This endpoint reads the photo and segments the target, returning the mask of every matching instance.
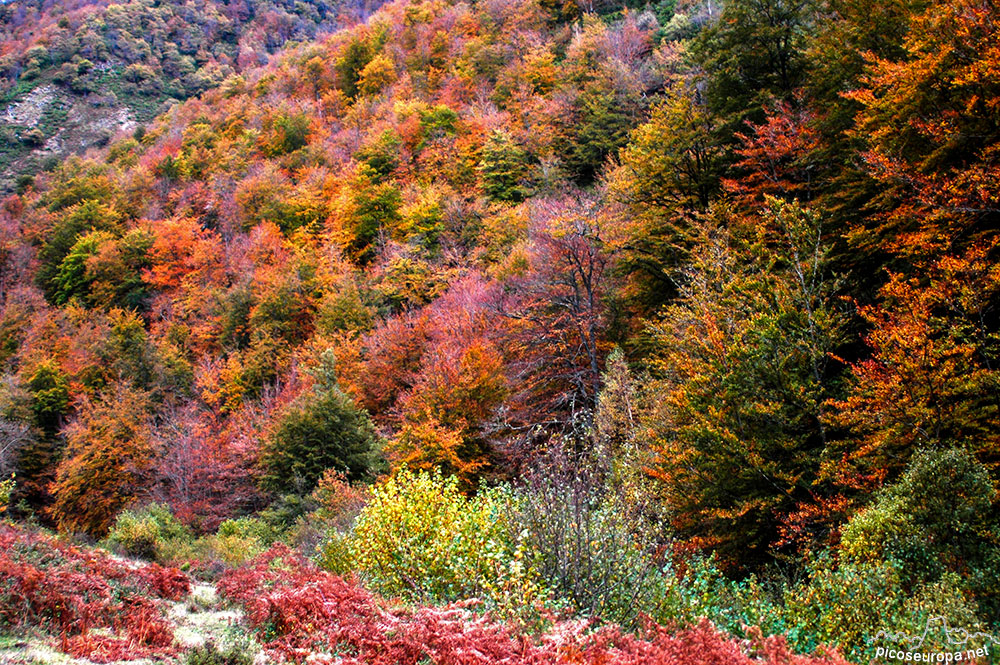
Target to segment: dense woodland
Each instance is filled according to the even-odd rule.
[[[436,607],[475,598],[491,619],[486,662],[554,662],[555,652],[518,652],[491,631],[542,635],[572,618],[604,626],[565,662],[693,662],[694,646],[777,635],[797,654],[833,646],[850,662],[868,661],[879,629],[919,632],[932,616],[973,631],[1000,632],[1000,48],[1000,7],[991,0],[664,0],[655,6],[550,0],[393,0],[354,25],[254,62],[255,55],[298,35],[295,21],[274,29],[267,14],[232,47],[213,48],[182,6],[151,2],[60,10],[15,0],[1,7],[6,16],[83,16],[81,25],[135,20],[172,9],[162,44],[142,33],[111,48],[135,53],[136,86],[180,86],[193,97],[99,151],[41,171],[0,209],[0,461],[8,519],[216,579],[224,595],[253,616],[250,630],[274,659],[304,660],[306,650],[356,655],[352,663],[424,662],[401,645],[387,661],[354,633],[330,632],[318,647],[303,617],[337,623],[300,594],[308,587],[368,608],[375,595],[401,603],[424,636]],[[3,71],[13,77],[38,64],[17,29],[6,28]],[[188,31],[200,65],[186,68],[149,48],[184,48]],[[209,3],[197,10],[222,33],[240,19]],[[88,57],[87,32],[74,27],[75,41],[51,58]],[[785,662],[772,641],[753,657]],[[45,34],[69,30],[58,17]]]

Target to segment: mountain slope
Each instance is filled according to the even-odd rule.
[[[193,1],[152,2],[148,0],[54,4],[19,0],[0,5],[0,107],[0,133],[4,138],[0,159],[0,186],[10,191],[19,175],[28,176],[68,155],[103,146],[117,133],[136,129],[175,103],[213,87],[235,72],[265,63],[271,54],[289,40],[306,41],[337,26],[364,18],[374,7],[361,3],[269,1],[235,2]]]

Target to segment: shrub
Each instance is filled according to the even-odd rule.
[[[119,514],[109,532],[106,542],[111,546],[131,556],[164,562],[169,561],[177,561],[189,557],[193,543],[193,537],[189,529],[174,517],[169,507],[163,504],[154,503],[135,510],[126,510]]]
[[[216,536],[235,537],[264,543],[268,546],[276,540],[278,536],[274,528],[259,518],[251,517],[242,517],[226,520],[220,524]]]
[[[348,531],[356,518],[368,501],[369,495],[366,487],[360,487],[350,484],[343,473],[335,469],[329,469],[324,474],[313,493],[311,498],[318,505],[312,516],[343,532]]]
[[[287,494],[278,498],[257,514],[260,524],[256,529],[259,535],[263,535],[269,544],[285,534],[288,528],[314,509],[315,505],[311,497],[294,494]]]
[[[807,582],[787,589],[784,598],[786,619],[792,639],[807,648],[814,648],[820,644],[837,644],[846,646],[863,645],[868,636],[893,623],[893,619],[903,599],[898,570],[894,567],[886,564],[835,565],[831,559],[821,559],[812,568]]]
[[[666,551],[667,540],[652,529],[645,519],[605,482],[605,473],[598,464],[584,456],[566,455],[556,452],[538,469],[529,476],[525,485],[517,491],[506,515],[511,532],[524,534],[531,562],[549,588],[585,616],[628,625],[634,624],[640,612],[650,612],[664,594],[664,585],[671,583],[671,574],[661,553]]]
[[[875,656],[876,638],[879,631],[902,632],[913,635],[923,634],[927,620],[932,617],[945,617],[949,626],[967,630],[971,634],[988,631],[976,614],[975,604],[969,602],[957,575],[947,574],[935,583],[908,589],[902,582],[898,566],[884,562],[853,562],[836,559],[826,552],[814,559],[805,569],[803,580],[793,580],[778,576],[761,580],[754,575],[739,581],[727,579],[711,559],[695,557],[685,561],[682,574],[667,567],[661,571],[661,586],[646,611],[658,621],[669,625],[692,626],[705,618],[726,633],[742,638],[753,638],[755,634],[781,635],[796,652],[810,653],[826,645],[836,647],[855,662],[867,662]],[[927,638],[928,648],[941,635]]]
[[[292,538],[300,550],[316,551],[316,560],[321,568],[340,574],[348,574],[353,568],[350,533],[355,520],[368,501],[368,490],[350,484],[341,472],[331,469],[321,479],[311,497],[318,508],[297,524]]]
[[[788,586],[784,592],[784,606],[776,617],[779,621],[770,625],[772,632],[784,632],[796,648],[810,651],[822,644],[836,645],[842,652],[857,662],[865,662],[873,658],[878,631],[918,635],[923,633],[927,620],[933,617],[944,617],[950,627],[975,633],[983,628],[972,605],[966,599],[957,575],[950,573],[931,583],[908,589],[901,581],[902,572],[897,564],[886,562],[855,563],[847,561],[834,562],[830,557],[822,557],[810,566],[808,579],[800,584]],[[943,635],[935,635],[927,638],[926,648],[946,646],[937,642]]]
[[[279,534],[269,525],[259,518],[247,517],[227,520],[221,523],[216,533],[207,539],[208,548],[212,555],[231,566],[239,565],[261,554],[279,538]]]
[[[936,617],[943,617],[949,626],[964,630],[971,636],[969,646],[990,646],[991,638],[982,639],[982,635],[995,634],[997,626],[987,627],[985,619],[992,616],[973,600],[966,591],[966,581],[954,572],[947,572],[936,581],[919,587],[906,597],[899,617],[890,629],[897,633],[902,632],[911,635],[923,634],[930,620]],[[938,632],[928,635],[924,650],[950,651],[949,644],[951,636]],[[865,644],[865,655],[871,655],[873,645],[870,641]],[[978,609],[982,617],[977,616]],[[996,655],[992,653],[995,663]]]
[[[641,609],[660,623],[682,626],[692,626],[706,618],[726,633],[745,638],[750,636],[749,628],[762,628],[765,635],[786,633],[781,595],[782,585],[763,585],[754,575],[740,581],[730,580],[724,575],[714,559],[696,555],[684,560],[682,565],[665,564],[655,575],[656,584],[649,606]],[[791,645],[798,646],[794,640]]]
[[[98,550],[90,551],[66,545],[45,536],[9,527],[0,527],[0,627],[4,633],[38,628],[60,637],[62,649],[77,657],[84,657],[96,662],[168,655],[172,653],[173,634],[163,615],[162,599],[177,600],[190,592],[189,580],[179,571],[152,564],[138,566],[121,562]]]
[[[184,665],[251,665],[254,661],[250,655],[235,648],[231,648],[220,650],[214,642],[209,642],[204,645],[196,648],[188,653]]]
[[[9,506],[11,497],[15,491],[16,483],[13,474],[11,478],[0,481],[0,514],[4,513]]]
[[[482,499],[467,499],[458,489],[457,481],[452,477],[442,477],[440,473],[412,472],[404,468],[372,491],[371,500],[358,516],[353,535],[355,564],[373,588],[388,595],[435,601],[454,600],[465,595],[474,595],[480,591],[479,580],[487,573],[483,547],[491,537],[505,542],[509,535],[498,531],[496,519],[490,520],[491,505]]]
[[[883,490],[870,507],[854,516],[844,529],[841,548],[847,561],[896,562],[906,588],[935,582],[948,572],[957,572],[963,575],[965,589],[974,591],[979,601],[988,612],[996,613],[1000,607],[1000,525],[993,507],[997,494],[987,469],[970,453],[959,448],[916,453],[898,483]]]
[[[356,568],[371,587],[383,593],[408,599],[438,602],[484,596],[502,613],[531,607],[547,595],[536,582],[534,572],[526,565],[523,547],[509,531],[503,519],[509,494],[503,490],[484,490],[470,499],[458,490],[458,480],[452,476],[444,477],[438,472],[413,472],[404,468],[372,491],[370,500],[357,518],[351,538],[350,558]],[[332,538],[324,549],[323,558],[335,570],[345,555],[341,543]]]
[[[323,569],[339,575],[346,576],[353,572],[355,564],[352,553],[352,540],[349,536],[335,530],[331,530],[324,537],[318,548],[314,561]]]

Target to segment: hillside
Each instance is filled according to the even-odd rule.
[[[338,26],[365,18],[377,5],[316,2],[152,2],[148,1],[48,3],[20,0],[0,5],[0,135],[3,139],[0,151],[0,186],[8,192],[29,182],[35,172],[49,170],[66,157],[105,147],[117,134],[134,132],[178,101],[200,94],[237,72],[266,63],[272,53],[289,41],[307,41]]]
[[[500,651],[548,643],[564,633],[655,654],[657,641],[717,633],[735,658],[769,658],[759,639],[775,635],[801,658],[871,660],[884,637],[916,634],[936,620],[967,631],[978,646],[1000,630],[1000,355],[1000,81],[995,42],[1000,10],[982,1],[912,2],[745,0],[619,5],[533,0],[394,0],[321,37],[335,10],[285,7],[288,31],[273,29],[277,9],[254,8],[237,38],[220,10],[185,41],[183,23],[164,20],[170,44],[211,56],[178,78],[169,49],[142,57],[157,84],[121,99],[178,99],[147,114],[133,132],[114,130],[103,147],[31,172],[0,205],[0,471],[7,518],[115,552],[181,568],[202,580],[242,579],[232,596],[272,660],[386,663],[373,622],[402,622],[423,636],[401,647],[416,664],[438,628],[456,622]],[[41,124],[66,84],[29,71],[28,49],[5,46],[8,61],[22,63],[8,117]],[[288,594],[261,606],[247,561],[287,556],[295,561],[250,566]],[[40,10],[106,22],[114,5]],[[573,642],[574,663],[620,658]],[[244,41],[264,38],[263,54],[240,62]],[[183,13],[188,5],[153,5],[141,11]],[[347,618],[328,592],[362,614]],[[114,117],[139,123],[137,106]],[[108,56],[124,64],[125,39]],[[342,632],[356,618],[363,638]]]

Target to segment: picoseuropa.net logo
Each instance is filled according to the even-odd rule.
[[[989,655],[992,648],[1000,644],[1000,640],[989,634],[981,632],[972,633],[964,628],[950,628],[945,617],[935,616],[928,618],[922,633],[917,635],[879,631],[873,640],[876,644],[876,659],[884,659],[890,662],[910,662],[943,663],[968,662],[983,659]],[[928,644],[928,637],[939,630],[945,641],[936,643],[933,650],[925,648]]]

